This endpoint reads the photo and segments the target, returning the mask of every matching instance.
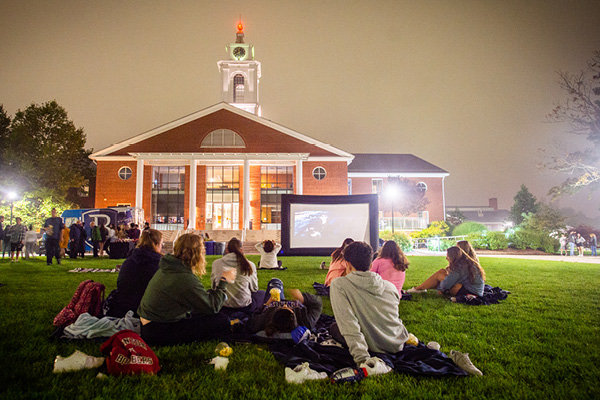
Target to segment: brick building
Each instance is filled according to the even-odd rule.
[[[280,228],[281,194],[338,195],[370,193],[384,190],[389,176],[402,176],[424,184],[430,203],[427,209],[411,217],[428,222],[430,216],[434,219],[444,219],[443,180],[448,173],[412,155],[353,155],[261,117],[258,90],[261,73],[260,63],[254,59],[252,45],[244,43],[244,35],[240,23],[235,42],[227,47],[231,59],[217,62],[221,76],[222,102],[100,150],[89,157],[97,163],[95,207],[129,205],[143,208],[146,220],[158,229],[238,230],[242,229],[265,230]],[[420,167],[428,165],[429,170]]]

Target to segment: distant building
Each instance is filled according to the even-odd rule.
[[[95,207],[129,205],[143,208],[145,217],[153,228],[165,230],[185,229],[218,230],[276,230],[281,228],[281,194],[336,195],[375,193],[383,194],[389,177],[403,177],[414,181],[425,193],[430,202],[427,208],[409,216],[394,215],[396,229],[422,229],[432,220],[444,219],[444,182],[447,172],[417,157],[407,154],[352,154],[261,117],[258,88],[262,65],[254,59],[254,46],[244,43],[244,35],[240,22],[235,43],[228,44],[229,59],[217,62],[221,78],[221,102],[100,150],[89,157],[97,163]],[[381,213],[380,227],[384,229],[390,225],[391,213]]]
[[[488,206],[446,206],[446,216],[458,209],[464,216],[466,221],[471,221],[480,223],[486,226],[487,229],[491,231],[503,231],[507,228],[512,226],[512,222],[510,220],[510,214],[509,210],[498,210],[498,198],[490,198]]]

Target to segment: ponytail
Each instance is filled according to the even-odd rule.
[[[227,252],[236,254],[237,260],[238,266],[239,264],[241,274],[248,276],[252,274],[253,270],[249,262],[244,255],[242,251],[242,244],[240,240],[234,237],[228,242],[227,247]]]

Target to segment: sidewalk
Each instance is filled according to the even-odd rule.
[[[576,256],[543,255],[517,255],[495,254],[478,254],[478,258],[511,258],[531,260],[554,261],[559,261],[575,263],[579,263],[600,264],[600,256],[595,257],[589,256],[580,257]],[[405,254],[409,256],[441,256],[445,257],[446,252],[441,252],[421,250],[415,250]]]

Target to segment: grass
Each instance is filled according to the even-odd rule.
[[[393,373],[368,379],[354,385],[335,385],[324,382],[310,382],[300,386],[285,383],[283,368],[262,345],[236,345],[227,372],[217,372],[203,361],[213,356],[216,341],[155,349],[163,371],[157,376],[111,377],[101,380],[95,378],[98,369],[56,375],[51,372],[55,355],[68,356],[76,349],[98,357],[100,344],[92,341],[58,342],[50,340],[53,318],[69,301],[79,282],[91,278],[106,284],[107,294],[116,287],[117,274],[99,273],[75,274],[65,272],[74,267],[113,268],[116,260],[65,260],[61,266],[47,267],[43,258],[13,264],[0,259],[0,312],[0,398],[229,398],[310,399],[315,398],[350,399],[412,398],[425,399],[493,399],[548,399],[599,398],[598,379],[600,375],[600,310],[598,288],[600,284],[599,265],[556,262],[485,258],[481,259],[490,283],[513,292],[502,304],[476,307],[454,304],[435,294],[415,295],[412,301],[400,302],[400,315],[408,329],[424,342],[437,341],[447,353],[451,348],[470,353],[472,361],[485,373],[482,378],[439,378],[415,377]],[[262,290],[272,276],[280,277],[289,289],[295,287],[311,292],[313,281],[323,282],[326,271],[317,270],[321,257],[283,258],[287,271],[259,271],[259,285]],[[443,257],[412,257],[405,288],[415,285],[445,264]],[[328,299],[324,303],[324,312],[332,314]],[[207,285],[210,269],[203,281]]]

